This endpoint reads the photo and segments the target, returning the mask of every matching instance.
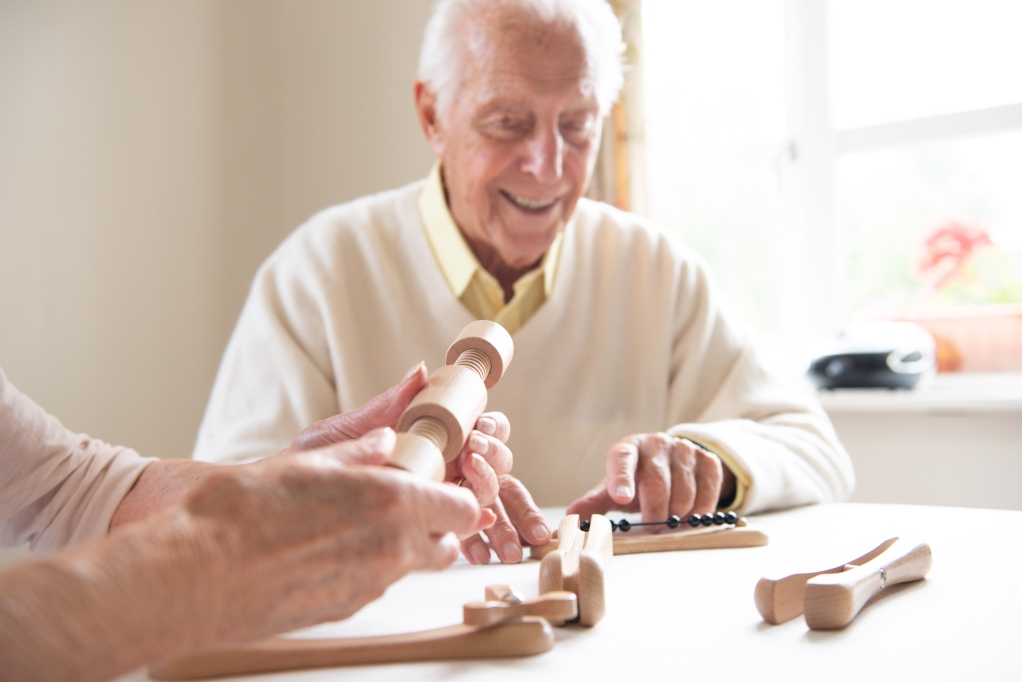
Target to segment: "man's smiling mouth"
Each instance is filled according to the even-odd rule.
[[[504,190],[500,190],[502,195],[518,207],[528,211],[538,212],[546,209],[553,205],[558,200],[557,198],[545,199],[531,199],[512,194]]]

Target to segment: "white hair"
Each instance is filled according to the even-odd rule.
[[[606,114],[617,98],[623,83],[623,60],[624,46],[620,23],[606,0],[438,0],[425,30],[419,59],[418,78],[429,86],[436,96],[438,109],[444,110],[460,85],[465,54],[464,41],[467,21],[485,9],[490,10],[496,6],[519,9],[544,23],[566,23],[574,27],[582,44],[595,85],[595,92],[601,113]]]

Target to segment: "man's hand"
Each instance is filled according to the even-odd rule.
[[[509,475],[498,476],[499,496],[489,508],[495,513],[496,521],[485,532],[489,546],[480,533],[473,534],[462,541],[462,552],[472,564],[489,564],[491,555],[490,548],[494,550],[502,563],[519,563],[523,557],[523,544],[541,545],[550,540],[551,533],[540,510],[535,504],[529,492],[521,482]]]
[[[720,500],[732,497],[735,489],[735,479],[731,471],[722,465],[718,457],[688,440],[670,436],[665,433],[648,433],[625,437],[611,448],[606,459],[607,475],[605,481],[568,507],[567,514],[578,514],[584,518],[614,510],[629,512],[641,511],[643,523],[663,521],[673,514],[685,519],[692,514],[714,513]]]

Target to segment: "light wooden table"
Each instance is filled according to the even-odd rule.
[[[1022,680],[1022,579],[1022,512],[919,506],[842,504],[817,506],[759,516],[750,520],[770,535],[768,547],[694,551],[614,557],[608,576],[606,619],[591,630],[575,626],[556,630],[558,640],[552,652],[520,659],[367,666],[291,672],[245,679],[314,681],[327,680],[621,680],[892,680]],[[753,604],[753,589],[760,576],[819,570],[853,559],[886,539],[895,535],[929,542],[933,551],[933,567],[926,581],[887,589],[842,632],[810,632],[801,618],[775,627],[762,622]],[[504,582],[530,597],[538,592],[538,561],[518,565],[477,567],[459,564],[439,574],[420,573],[408,576],[350,620],[302,631],[298,636],[348,636],[389,634],[459,623],[463,603],[482,599],[484,586]],[[144,672],[124,679],[145,680]]]

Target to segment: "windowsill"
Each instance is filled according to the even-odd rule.
[[[928,387],[910,390],[866,389],[843,389],[817,392],[820,403],[828,413],[876,413],[880,412],[1001,413],[1009,412],[1022,413],[1022,373],[960,374],[937,374]]]

